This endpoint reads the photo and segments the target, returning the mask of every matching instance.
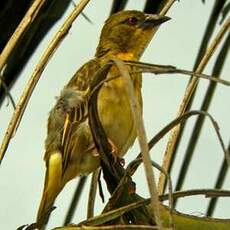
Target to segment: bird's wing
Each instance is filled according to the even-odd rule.
[[[90,61],[81,67],[72,78],[65,88],[62,91],[54,107],[50,112],[48,122],[48,132],[45,145],[46,150],[44,158],[47,168],[46,172],[44,188],[42,197],[37,216],[37,222],[42,225],[47,222],[53,204],[57,196],[66,182],[76,176],[76,162],[71,160],[74,156],[76,161],[81,161],[81,155],[78,155],[87,145],[87,137],[90,136],[90,130],[85,121],[88,115],[88,95],[91,82],[95,73],[101,67],[96,59]],[[77,157],[75,152],[77,150]]]
[[[63,162],[63,171],[65,170],[68,164],[69,159],[71,155],[71,151],[73,148],[73,144],[77,142],[76,138],[80,138],[76,134],[80,127],[83,122],[87,119],[88,113],[88,100],[90,84],[96,71],[100,69],[100,65],[97,60],[93,59],[84,65],[78,70],[64,89],[61,94],[54,108],[51,110],[48,123],[48,135],[46,141],[46,147],[45,160],[48,160],[50,155],[53,151],[57,149],[61,150]],[[75,138],[75,141],[72,140]]]
[[[88,111],[87,106],[87,100],[80,102],[79,106],[72,108],[72,110],[66,114],[66,117],[65,122],[63,127],[62,140],[61,144],[62,148],[63,158],[63,174],[65,170],[67,168],[71,153],[74,148],[74,138],[76,142],[78,137],[75,134],[78,130],[81,123],[86,120]]]

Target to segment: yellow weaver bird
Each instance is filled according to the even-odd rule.
[[[47,168],[43,193],[37,216],[37,222],[40,226],[44,225],[44,218],[51,209],[56,198],[67,182],[79,175],[89,174],[95,170],[100,166],[100,161],[98,153],[94,143],[89,125],[87,107],[90,85],[95,73],[110,60],[113,55],[122,60],[138,61],[151,39],[153,29],[169,19],[168,17],[164,16],[146,14],[142,12],[132,10],[118,12],[107,19],[101,33],[99,44],[96,51],[95,57],[80,68],[64,88],[49,116],[48,125],[48,132],[45,144],[45,154],[44,158]],[[98,96],[98,114],[108,139],[113,146],[118,157],[122,157],[132,145],[136,137],[136,132],[130,106],[128,97],[126,93],[124,80],[121,76],[103,84]],[[141,86],[142,82],[141,74],[131,74],[135,90],[135,94],[138,102],[142,108]],[[120,74],[115,65],[110,68],[107,78]]]

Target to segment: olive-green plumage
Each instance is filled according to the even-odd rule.
[[[79,175],[88,174],[100,166],[99,156],[93,140],[88,121],[88,107],[89,88],[95,73],[107,62],[110,60],[113,55],[123,60],[127,60],[138,61],[144,51],[150,40],[154,27],[159,25],[168,19],[167,17],[155,15],[148,15],[138,11],[124,11],[113,15],[106,21],[101,33],[99,44],[94,58],[82,66],[76,73],[62,91],[53,109],[51,110],[48,122],[48,132],[45,145],[45,159],[47,168],[44,189],[37,217],[37,221],[41,227],[46,223],[44,216],[50,211],[57,196],[68,181]],[[124,80],[121,76],[104,84],[103,85],[98,96],[98,112],[101,122],[109,140],[115,148],[115,154],[122,157],[132,145],[136,137],[136,132],[129,102],[124,86]],[[141,74],[132,74],[132,78],[138,102],[142,108],[141,85]],[[116,66],[112,66],[106,78],[113,76],[119,76],[119,72]]]

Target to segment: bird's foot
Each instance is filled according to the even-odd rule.
[[[118,150],[115,144],[108,138],[108,141],[111,146],[112,152],[111,150],[111,154],[113,158],[113,164],[118,163],[123,167],[125,165],[125,161],[124,158],[119,157],[118,152]]]

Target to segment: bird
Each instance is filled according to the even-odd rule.
[[[124,61],[138,61],[146,48],[151,38],[153,30],[160,25],[171,18],[155,14],[147,14],[143,12],[134,10],[126,10],[113,14],[106,20],[102,29],[99,41],[94,58],[85,63],[73,76],[61,92],[54,106],[49,114],[47,129],[47,136],[45,142],[45,151],[44,160],[46,164],[46,172],[43,192],[37,215],[37,223],[40,228],[49,221],[45,218],[52,208],[55,200],[67,182],[78,176],[87,175],[96,170],[100,165],[100,156],[94,142],[90,127],[88,113],[88,105],[91,88],[90,86],[94,78],[96,72],[99,70],[114,57]],[[106,79],[116,75],[117,77],[110,81],[104,82],[98,94],[97,104],[98,114],[100,120],[109,142],[112,145],[114,154],[118,157],[123,157],[124,155],[133,144],[137,135],[128,96],[125,89],[125,84],[124,80],[115,64],[113,64],[106,75]],[[137,101],[142,111],[142,95],[141,91],[142,81],[141,73],[133,73],[131,76]]]

